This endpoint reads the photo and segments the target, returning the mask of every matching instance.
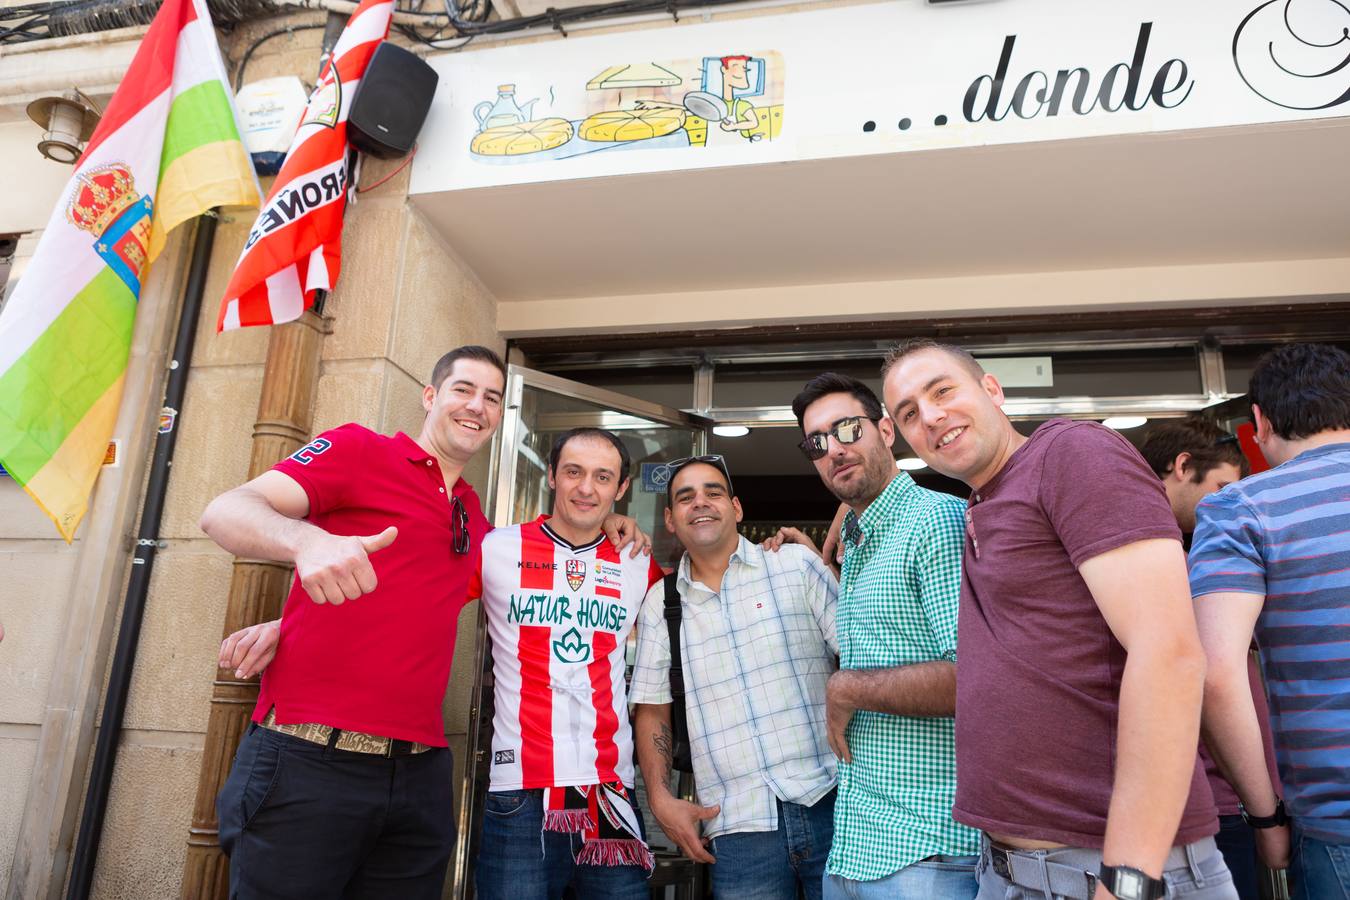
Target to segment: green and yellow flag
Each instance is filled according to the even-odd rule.
[[[17,287],[0,314],[0,464],[50,516],[68,543],[84,514],[117,417],[141,286],[170,229],[216,206],[257,205],[261,194],[238,128],[224,67],[205,0],[165,0],[77,166]]]

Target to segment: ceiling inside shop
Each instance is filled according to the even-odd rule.
[[[1342,177],[1350,119],[988,147],[559,182],[413,196],[412,200],[501,301],[1007,273],[1343,257],[1350,242],[1350,181]]]

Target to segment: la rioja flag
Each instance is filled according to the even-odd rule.
[[[228,82],[205,0],[164,0],[57,203],[26,270],[0,314],[0,464],[50,516],[65,540],[71,541],[84,514],[117,420],[142,286],[171,229],[217,206],[257,205],[261,193],[240,137]]]
[[[288,322],[296,319],[313,304],[316,290],[331,290],[339,278],[341,256],[340,239],[350,177],[346,121],[351,101],[377,46],[388,35],[394,0],[363,0],[346,26],[314,90],[283,165],[247,239],[223,300],[217,323],[218,331]]]

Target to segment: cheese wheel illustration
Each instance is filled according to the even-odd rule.
[[[573,128],[570,122],[561,118],[547,118],[519,123],[488,128],[476,135],[471,142],[471,151],[480,155],[495,156],[506,156],[523,155],[553,149],[567,142],[573,135]]]
[[[578,128],[578,135],[585,140],[600,142],[613,142],[639,140],[667,135],[683,127],[686,115],[683,110],[659,108],[640,110],[619,110],[597,113],[584,120]]]

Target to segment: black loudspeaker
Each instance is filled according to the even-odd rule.
[[[361,151],[377,158],[388,159],[404,156],[410,151],[423,125],[434,95],[438,80],[436,72],[424,61],[412,53],[388,41],[383,41],[375,51],[352,101],[348,117],[348,134],[351,144]]]

